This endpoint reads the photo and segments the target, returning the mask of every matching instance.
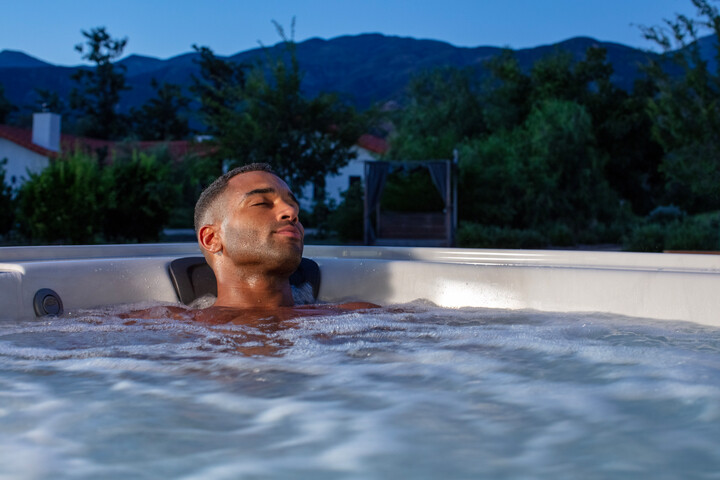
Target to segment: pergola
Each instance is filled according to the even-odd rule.
[[[407,161],[403,162],[375,161],[365,161],[364,189],[365,193],[364,210],[364,241],[365,245],[444,246],[454,246],[457,223],[457,184],[454,172],[454,162],[450,160],[432,160],[430,161]],[[419,166],[427,168],[434,184],[444,201],[444,212],[410,213],[399,213],[389,216],[380,211],[380,202],[387,175],[395,169]],[[376,216],[376,227],[374,229],[371,221],[373,212]],[[388,224],[392,224],[393,228],[388,228]]]

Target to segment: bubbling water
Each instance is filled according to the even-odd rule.
[[[299,318],[274,324],[208,325],[185,320],[122,318],[131,308],[79,312],[62,318],[4,324],[0,330],[0,478],[409,478],[713,478],[720,466],[720,329],[687,323],[662,322],[597,314],[554,314],[483,309],[445,309],[419,303],[333,316]]]

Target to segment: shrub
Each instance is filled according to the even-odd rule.
[[[576,242],[572,229],[565,224],[557,223],[551,226],[548,231],[548,239],[551,245],[556,246],[567,246],[574,245]]]
[[[647,252],[659,252],[664,249],[665,241],[665,226],[655,223],[644,223],[636,226],[623,241],[623,248],[628,251]]]
[[[15,216],[14,212],[15,208],[12,188],[4,182],[6,173],[4,166],[7,163],[7,159],[1,159],[0,162],[0,235],[4,235],[10,231],[13,225]]]
[[[29,173],[29,178],[21,187],[18,194],[18,212],[20,231],[32,241],[48,242],[52,243],[67,242],[77,244],[97,242],[102,231],[102,220],[100,214],[104,206],[100,171],[96,160],[92,157],[79,153],[51,161],[49,166],[39,173]]]
[[[539,232],[532,230],[515,229],[507,227],[502,227],[491,225],[485,225],[469,222],[461,222],[457,234],[457,242],[459,247],[488,248],[518,248],[522,249],[531,248],[541,248],[547,245],[547,239]]]
[[[407,171],[403,170],[394,171],[388,175],[381,198],[381,209],[387,211],[410,212],[423,212],[442,211],[444,207],[444,201],[433,183],[427,168],[420,166]]]
[[[657,252],[665,250],[720,250],[720,214],[716,213],[698,215],[681,217],[670,221],[666,215],[649,215],[645,222],[636,226],[626,238],[623,245],[626,250],[634,251]]]
[[[18,216],[20,232],[33,242],[55,243],[91,244],[109,240],[117,242],[156,241],[169,218],[170,211],[177,197],[176,187],[169,177],[169,167],[154,156],[135,152],[128,157],[116,159],[112,164],[101,169],[96,158],[82,153],[77,152],[53,161],[41,173],[30,173],[28,181],[23,184],[18,193]]]
[[[355,182],[346,191],[342,193],[342,201],[334,211],[329,215],[328,222],[329,228],[336,233],[339,240],[343,242],[360,241],[363,239],[363,215],[364,211],[363,198],[363,190],[361,182]]]
[[[674,205],[670,205],[666,206],[658,206],[648,214],[647,219],[652,222],[665,223],[676,220],[680,220],[684,218],[686,214],[683,210]]]
[[[142,242],[157,241],[164,226],[168,223],[171,211],[179,195],[178,187],[171,182],[169,164],[160,161],[157,156],[134,151],[130,156],[115,159],[111,165],[105,168],[102,178],[106,194],[106,207],[103,213],[103,231],[109,240],[123,242]]]
[[[686,218],[684,221],[671,223],[666,233],[664,250],[718,250],[720,247],[720,223],[717,216],[699,215]]]
[[[186,155],[177,163],[171,163],[167,148],[161,148],[156,153],[159,162],[171,165],[171,182],[179,189],[177,201],[170,214],[167,227],[174,228],[192,228],[194,224],[194,210],[195,204],[203,189],[215,180],[222,173],[222,163],[215,159],[199,155]]]

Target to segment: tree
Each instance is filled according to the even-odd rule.
[[[43,111],[56,113],[62,115],[66,114],[67,107],[65,101],[61,98],[57,92],[35,87],[35,104],[31,107],[34,112]]]
[[[667,200],[690,212],[699,212],[720,209],[720,139],[717,134],[720,129],[720,74],[711,71],[702,56],[698,39],[699,29],[709,29],[714,33],[716,54],[720,60],[720,46],[718,40],[720,33],[720,12],[706,0],[692,0],[693,5],[697,8],[699,19],[693,19],[680,14],[673,20],[665,20],[665,28],[656,26],[643,29],[644,37],[654,41],[666,51],[662,59],[652,62],[646,71],[657,88],[657,93],[648,101],[648,109],[653,122],[653,134],[655,139],[663,148],[665,154],[660,167],[666,178],[666,188]],[[670,69],[679,70],[679,75],[669,73]]]
[[[97,27],[88,32],[82,31],[86,43],[76,45],[75,49],[81,54],[83,59],[94,63],[94,68],[80,68],[72,77],[78,84],[79,88],[74,88],[71,93],[71,107],[77,110],[80,117],[78,123],[81,134],[97,139],[120,139],[128,132],[128,123],[125,116],[117,111],[121,92],[130,88],[125,84],[125,67],[116,65],[113,61],[121,56],[128,39],[113,39],[104,27]]]
[[[394,119],[396,130],[391,139],[391,148],[388,154],[389,158],[402,160],[452,159],[453,150],[463,141],[483,134],[487,130],[482,109],[479,99],[474,71],[467,69],[460,69],[445,67],[422,73],[412,79],[408,85],[407,104]]]
[[[6,98],[5,93],[4,86],[0,83],[0,124],[4,124],[8,121],[10,114],[16,110],[16,107]]]
[[[131,115],[134,125],[133,129],[137,136],[143,140],[178,140],[188,138],[190,131],[187,117],[180,112],[187,109],[191,99],[183,95],[181,86],[169,83],[160,84],[153,78],[151,83],[156,92],[156,97],[152,98],[139,109],[133,109]]]
[[[590,116],[594,148],[608,160],[604,162],[605,176],[611,187],[639,213],[647,213],[657,205],[661,183],[657,172],[661,157],[660,147],[651,137],[651,122],[645,108],[647,98],[652,90],[647,84],[639,84],[631,94],[616,87],[611,80],[613,69],[603,48],[591,47],[586,50],[584,58],[575,62],[569,52],[557,51],[537,61],[528,74],[522,71],[513,53],[508,51],[486,63],[491,75],[486,80],[482,98],[488,129],[494,134],[504,130],[518,128],[526,122],[532,111],[548,101],[560,100],[581,105]]]
[[[6,184],[6,173],[5,166],[7,163],[7,158],[0,159],[0,236],[5,234],[13,227],[15,214],[14,215],[15,205],[13,194],[12,187]]]
[[[295,43],[286,39],[283,44],[285,56],[274,57],[267,51],[268,75],[260,64],[250,72],[244,91],[244,110],[239,122],[231,126],[232,137],[226,139],[243,162],[264,161],[270,163],[296,190],[311,182],[315,188],[315,200],[324,200],[325,176],[336,172],[355,156],[352,148],[362,132],[361,120],[351,106],[341,103],[335,94],[321,94],[312,99],[305,98],[301,92],[301,75],[295,52]]]
[[[295,52],[295,43],[286,37],[280,27],[276,25],[283,40],[279,56],[265,48],[265,62],[258,62],[247,73],[245,67],[219,59],[207,48],[196,48],[201,54],[201,78],[196,81],[195,89],[200,95],[203,116],[218,148],[216,154],[231,166],[254,162],[268,162],[296,191],[311,182],[314,186],[315,200],[322,203],[324,199],[324,179],[327,174],[335,173],[354,156],[352,148],[364,129],[363,120],[351,106],[342,103],[335,95],[321,94],[311,99],[306,98],[301,91],[302,76]]]
[[[103,232],[107,240],[119,242],[144,242],[157,241],[170,216],[170,212],[178,199],[178,186],[172,183],[170,178],[169,155],[161,155],[142,153],[133,150],[128,156],[115,158],[112,164],[104,168],[102,175],[105,207],[103,209]]]
[[[511,130],[501,130],[487,137],[464,144],[460,154],[462,175],[460,188],[462,217],[487,225],[507,226],[519,229],[533,229],[546,232],[559,228],[565,229],[575,240],[595,225],[611,221],[618,212],[619,202],[603,176],[604,157],[595,144],[591,118],[584,106],[566,100],[550,99],[536,104],[522,125]]]
[[[229,125],[241,112],[245,74],[245,72],[249,66],[218,58],[210,48],[193,45],[194,50],[199,54],[199,58],[196,62],[200,68],[200,77],[193,76],[193,84],[191,90],[200,101],[200,114],[208,134],[215,136],[223,136]]]
[[[178,196],[177,188],[169,178],[169,157],[163,160],[156,155],[133,151],[129,155],[115,157],[112,163],[101,168],[96,157],[78,152],[52,160],[48,167],[38,173],[29,173],[29,178],[21,187],[18,194],[18,221],[20,232],[33,241],[38,242],[89,244],[105,241],[128,242],[157,241]]]
[[[86,244],[95,243],[102,232],[101,212],[104,205],[104,195],[97,159],[80,153],[76,153],[67,157],[53,160],[41,173],[29,173],[29,178],[21,187],[18,194],[18,218],[21,233],[35,242],[68,242],[76,244]]]
[[[522,124],[532,108],[532,98],[530,94],[532,87],[530,77],[523,72],[513,51],[504,49],[501,54],[485,62],[485,66],[489,72],[489,76],[485,79],[481,102],[483,106],[485,120],[490,132],[497,132],[501,130],[511,129]]]

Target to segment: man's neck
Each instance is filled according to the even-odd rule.
[[[242,308],[272,308],[293,306],[294,302],[288,277],[266,274],[230,274],[218,272],[218,296],[214,306]]]

